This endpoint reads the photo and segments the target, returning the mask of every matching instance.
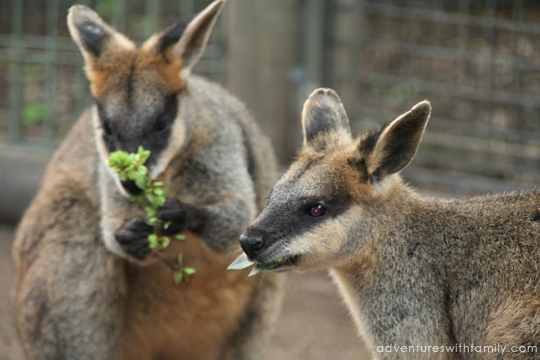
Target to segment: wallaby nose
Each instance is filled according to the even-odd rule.
[[[250,236],[240,235],[240,243],[243,250],[248,256],[250,259],[254,259],[255,255],[265,249],[266,241],[262,235]]]

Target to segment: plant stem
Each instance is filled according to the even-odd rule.
[[[174,270],[180,270],[179,266],[177,265],[175,261],[166,256],[164,253],[159,250],[156,250],[155,253],[157,255],[163,260]]]

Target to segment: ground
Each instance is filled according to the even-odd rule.
[[[365,348],[357,336],[352,320],[338,294],[337,290],[325,272],[312,272],[303,274],[291,274],[288,284],[288,288],[282,313],[277,325],[275,334],[266,359],[295,360],[362,360],[369,359]],[[0,225],[0,360],[20,360],[24,358],[16,340],[11,316],[9,299],[14,275],[14,269],[11,257],[11,247],[13,236],[13,227]]]

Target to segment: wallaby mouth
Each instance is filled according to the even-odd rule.
[[[258,266],[267,267],[272,270],[277,270],[282,269],[282,271],[290,270],[290,268],[295,266],[299,261],[302,256],[293,254],[281,255],[281,246],[275,246],[276,244],[271,241],[271,234],[266,230],[256,226],[250,226],[239,238],[240,244],[244,252],[247,256],[249,260],[258,263]]]
[[[123,187],[126,191],[132,195],[139,195],[142,191],[135,183],[134,181],[130,180],[124,180],[126,181],[121,181],[121,183]]]
[[[301,259],[301,255],[292,255],[288,256],[285,256],[273,261],[269,263],[259,261],[255,261],[258,263],[258,267],[266,268],[266,270],[273,271],[284,272],[293,270],[293,269]]]
[[[282,261],[277,265],[270,270],[283,271],[291,270],[287,268],[293,267],[297,264],[300,259],[300,255],[295,255],[288,257],[284,257]]]

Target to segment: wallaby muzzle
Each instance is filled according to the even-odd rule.
[[[240,237],[240,243],[243,250],[246,254],[250,260],[256,260],[257,254],[263,252],[267,248],[268,238],[268,233],[265,231],[259,228],[251,226],[247,228],[245,232]]]

